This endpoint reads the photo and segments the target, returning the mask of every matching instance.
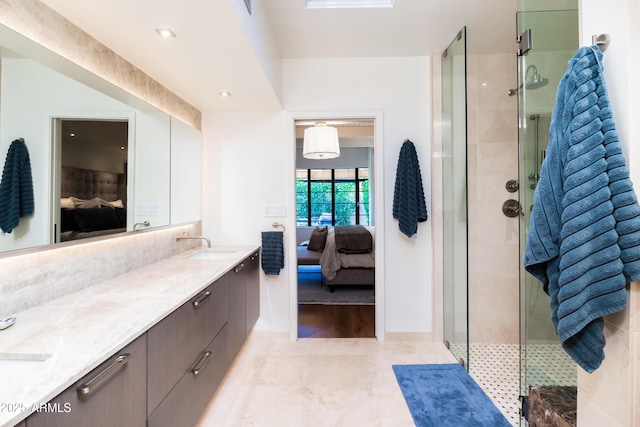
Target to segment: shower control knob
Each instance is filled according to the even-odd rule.
[[[508,192],[513,193],[518,191],[519,187],[519,185],[517,181],[515,180],[509,180],[508,182],[507,180],[505,187]]]
[[[520,216],[520,215],[524,216],[524,213],[520,204],[517,200],[509,199],[504,202],[502,206],[502,211],[504,215],[511,218]]]

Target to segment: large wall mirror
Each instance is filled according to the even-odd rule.
[[[20,219],[20,224],[10,233],[0,235],[0,252],[5,252],[54,244],[65,240],[171,225],[171,167],[172,149],[182,164],[198,161],[201,148],[201,134],[141,100],[87,72],[5,27],[0,26],[0,161],[4,164],[10,144],[14,139],[23,138],[29,151],[33,182],[35,209],[33,215]],[[176,215],[181,221],[201,219],[198,203],[200,195],[196,194],[196,205],[184,206],[187,213],[178,210]],[[176,146],[186,140],[186,154],[172,146],[172,136]],[[73,237],[62,236],[74,220]],[[181,179],[193,179],[199,182],[199,177],[194,174],[189,177],[182,175]],[[84,188],[90,184],[105,184],[94,189]]]

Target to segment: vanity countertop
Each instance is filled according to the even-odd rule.
[[[258,246],[218,246],[210,249],[200,248],[186,251],[146,266],[20,312],[13,314],[17,319],[14,325],[0,332],[0,426],[12,426],[28,416],[38,405],[49,401],[153,326],[205,288],[208,284],[224,275],[241,261],[258,250]]]

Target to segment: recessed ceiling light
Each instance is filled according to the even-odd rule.
[[[176,36],[174,32],[171,29],[167,28],[160,28],[155,30],[161,37],[166,38],[175,38]]]
[[[307,9],[334,8],[372,8],[393,7],[394,0],[306,0],[306,5]]]
[[[223,91],[219,92],[219,94],[221,97],[230,97],[231,95],[231,93],[227,91]]]

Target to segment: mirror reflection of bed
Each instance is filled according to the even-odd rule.
[[[297,226],[296,230],[298,281],[298,338],[375,338],[375,261],[374,254],[375,228],[368,212],[374,212],[373,181],[372,171],[374,119],[323,120],[329,125],[337,128],[340,142],[340,154],[339,158],[318,160],[303,158],[302,151],[304,129],[313,125],[316,120],[308,121],[296,120],[296,164]],[[355,242],[358,253],[351,253],[343,247],[345,233],[348,229],[351,234],[347,241]],[[340,241],[336,246],[336,235],[341,233]],[[358,235],[365,240],[358,240]]]
[[[59,217],[56,222],[57,241],[63,242],[123,232],[127,230],[127,201],[128,123],[124,121],[100,120],[66,120],[60,120],[60,180]]]

